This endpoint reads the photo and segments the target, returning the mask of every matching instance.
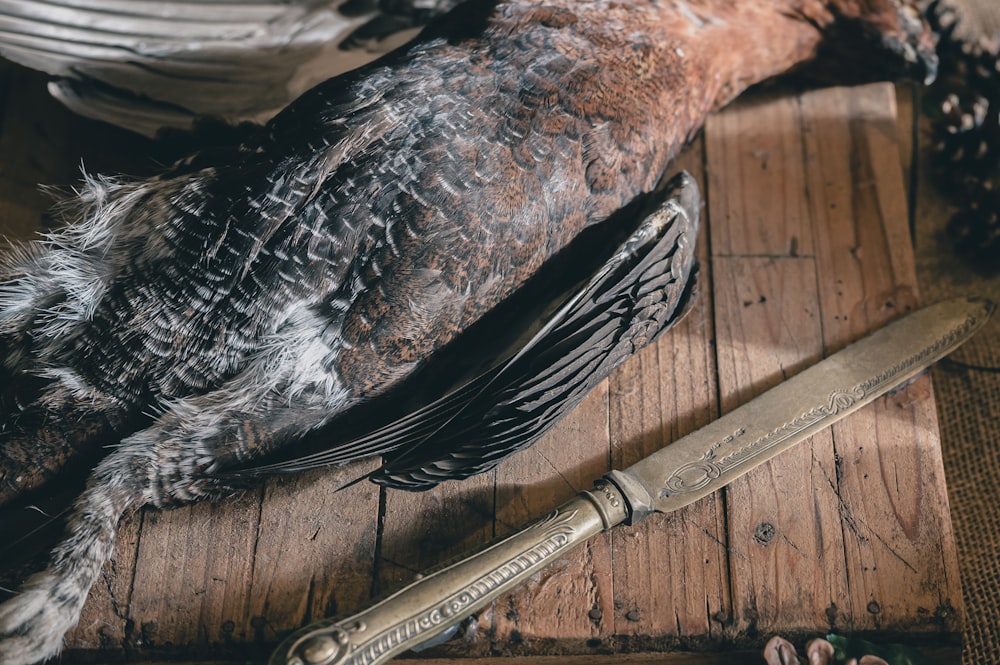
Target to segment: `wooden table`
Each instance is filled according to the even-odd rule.
[[[495,472],[416,495],[359,484],[339,492],[335,489],[371,467],[371,463],[271,482],[240,498],[165,512],[148,511],[122,523],[117,553],[67,643],[75,658],[102,659],[125,653],[137,660],[261,658],[283,633],[319,617],[349,611],[434,565],[542,515],[612,467],[624,466],[720,415],[917,304],[903,164],[909,164],[909,134],[898,128],[894,87],[883,83],[859,88],[757,93],[715,117],[679,162],[701,182],[707,205],[700,244],[701,292],[695,308],[679,327],[623,366],[538,445],[505,462]],[[832,631],[953,646],[960,631],[962,602],[930,380],[926,375],[688,509],[602,535],[479,614],[463,638],[437,649],[437,656],[458,658],[569,655],[558,662],[598,662],[606,655],[628,651],[639,662],[747,662],[744,649],[756,650],[774,632],[796,640]],[[70,183],[80,154],[91,169],[128,168],[152,145],[71,117],[47,99],[38,79],[7,67],[0,81],[7,93],[0,147],[0,232],[27,238],[48,203],[33,191],[34,182]],[[677,651],[708,651],[712,656],[691,656]]]

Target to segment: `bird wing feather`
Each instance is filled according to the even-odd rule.
[[[319,451],[231,471],[227,475],[242,478],[299,471],[346,462],[364,455],[384,454],[386,464],[371,477],[377,482],[394,487],[425,489],[447,479],[467,477],[491,468],[506,456],[533,443],[587,395],[592,388],[624,360],[678,320],[690,300],[694,279],[693,239],[698,225],[697,194],[692,180],[685,175],[670,186],[674,196],[645,220],[595,273],[576,282],[571,290],[563,292],[540,328],[536,325],[510,350],[500,354],[500,361],[445,395],[371,431],[345,441],[329,442]],[[435,373],[433,366],[423,373]]]
[[[532,444],[555,424],[617,366],[676,322],[687,309],[694,286],[695,264],[692,249],[697,227],[697,210],[686,205],[682,214],[672,198],[639,228],[603,267],[497,375],[455,419],[418,446],[406,447],[388,455],[384,465],[372,478],[388,486],[420,490],[451,478],[464,478],[487,470],[512,453]]]

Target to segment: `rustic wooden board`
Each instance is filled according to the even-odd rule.
[[[842,502],[851,613],[847,625],[850,630],[917,629],[922,621],[927,629],[958,630],[962,600],[930,378],[926,375],[833,428],[838,467],[838,493]],[[833,94],[804,97],[806,157],[810,166],[810,192],[819,245],[826,248],[817,254],[820,279],[820,308],[826,348],[833,350],[917,304],[916,276],[902,178],[897,176],[899,163],[894,115],[886,115],[896,99],[891,88],[884,86],[867,95]],[[849,171],[849,187],[834,185],[836,176]],[[834,148],[846,144],[853,146],[847,154]]]
[[[822,357],[823,343],[818,317],[815,245],[802,164],[802,111],[799,98],[781,95],[752,100],[711,120],[707,128],[707,166],[712,176],[709,193],[716,305],[718,373],[722,411],[729,411]],[[846,588],[844,566],[836,557],[843,547],[837,503],[823,477],[833,476],[833,446],[829,432],[821,432],[811,442],[791,450],[731,485],[727,490],[731,582],[734,601],[733,629],[738,633],[809,632],[831,624],[827,613]]]
[[[504,463],[496,472],[414,496],[359,484],[338,492],[340,486],[371,468],[371,463],[274,482],[229,502],[140,515],[122,524],[118,552],[67,645],[82,657],[125,650],[138,658],[262,655],[282,633],[304,622],[354,608],[433,565],[540,516],[611,467],[627,465],[732,408],[917,303],[900,154],[893,88],[878,84],[860,88],[759,94],[714,117],[680,162],[702,183],[707,203],[700,242],[701,293],[693,310],[678,328],[628,362],[538,445]],[[696,505],[597,538],[478,615],[465,637],[439,649],[447,657],[576,654],[582,664],[617,651],[754,648],[773,632],[802,636],[836,630],[931,641],[954,639],[960,626],[961,597],[929,379],[924,377]],[[0,232],[20,238],[41,224],[47,199],[34,193],[32,182],[72,183],[80,156],[107,169],[136,165],[135,153],[157,148],[70,116],[48,101],[38,80],[5,69],[0,85],[8,93],[0,144]],[[744,653],[712,657],[711,662],[743,662]]]
[[[617,643],[636,649],[661,650],[684,642],[685,647],[721,641],[730,625],[732,613],[723,497],[721,492],[671,515],[655,515],[633,528],[614,531],[615,612],[614,626]],[[700,263],[700,296],[695,307],[676,329],[626,363],[610,379],[612,394],[612,466],[623,468],[716,418],[718,414],[718,392],[712,310],[714,265],[708,254],[708,225],[703,215],[698,254]],[[677,166],[688,170],[705,189],[704,139],[700,139],[680,159]]]

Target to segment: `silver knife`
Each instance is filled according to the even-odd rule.
[[[963,343],[984,324],[996,308],[988,300],[969,298],[942,302],[911,313],[838,352],[706,426],[674,442],[624,470],[614,470],[545,517],[467,557],[420,577],[405,587],[346,618],[324,620],[295,632],[272,654],[270,665],[373,665],[433,639],[591,537],[621,523],[634,524],[652,512],[673,512],[719,489],[771,458],[902,384]]]

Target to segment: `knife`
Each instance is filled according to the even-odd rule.
[[[407,586],[346,618],[323,620],[295,632],[272,654],[269,665],[375,665],[435,638],[493,600],[511,590],[588,538],[619,524],[635,524],[652,512],[672,512],[716,491],[776,455],[899,386],[965,342],[991,317],[996,305],[984,299],[964,298],[937,303],[905,316],[831,356],[700,429],[676,441],[626,469],[611,471],[596,483],[543,518],[469,556],[417,578]]]

